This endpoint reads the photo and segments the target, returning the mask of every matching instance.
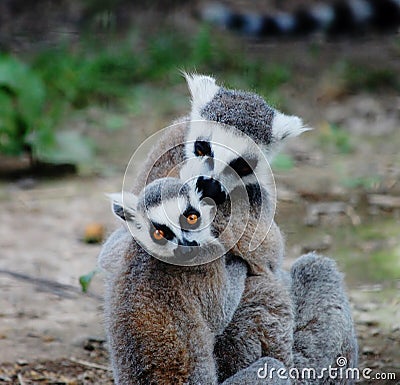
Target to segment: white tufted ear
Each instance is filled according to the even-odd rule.
[[[111,201],[112,205],[112,211],[116,216],[124,221],[132,221],[135,219],[137,203],[138,199],[135,195],[129,192],[125,192],[119,193],[106,194]]]
[[[312,130],[312,128],[303,126],[303,122],[299,117],[291,115],[286,115],[276,110],[274,118],[272,122],[272,137],[274,142],[279,142],[287,138],[299,135],[306,131]]]
[[[275,111],[275,115],[272,122],[272,136],[274,142],[279,142],[289,137],[297,136],[304,132],[313,129],[305,126],[304,127],[302,119],[296,116],[289,116],[282,113],[278,111]]]
[[[269,161],[271,161],[280,150],[284,142],[289,138],[297,136],[307,131],[311,130],[313,129],[304,125],[302,119],[296,116],[292,116],[286,115],[276,110],[274,116],[272,123],[272,141],[269,145],[264,147],[263,150]]]
[[[206,75],[192,74],[184,73],[185,78],[187,82],[192,98],[192,103],[191,120],[201,120],[202,118],[200,112],[214,97],[220,88],[215,82],[215,79],[211,77]]]

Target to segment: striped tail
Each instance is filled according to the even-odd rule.
[[[253,37],[300,36],[321,32],[330,35],[337,35],[349,33],[358,33],[370,30],[387,31],[400,26],[400,0],[348,0],[304,8],[300,8],[291,13],[281,13],[260,15],[252,13],[238,13],[220,4],[208,5],[200,13],[203,20],[240,33]]]

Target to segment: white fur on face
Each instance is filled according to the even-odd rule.
[[[148,208],[147,215],[149,220],[154,223],[167,225],[176,235],[177,232],[179,237],[180,226],[179,222],[180,216],[187,206],[187,203],[184,197],[176,197],[178,198],[167,199],[162,201],[161,205]]]
[[[157,257],[167,258],[174,256],[174,251],[178,246],[178,242],[189,241],[196,241],[199,246],[205,246],[216,240],[211,231],[212,215],[210,206],[206,205],[201,205],[197,194],[194,190],[190,192],[189,201],[183,196],[163,200],[160,206],[151,207],[144,213],[139,211],[136,213],[135,222],[128,226],[136,240],[151,254]],[[182,214],[189,206],[189,205],[200,212],[201,223],[198,228],[188,231],[182,231],[180,224],[180,219]],[[157,243],[151,238],[150,231],[151,227],[150,223],[154,223],[167,226],[175,235],[173,239],[162,245]]]
[[[187,135],[187,140],[185,148],[185,152],[187,160],[181,169],[180,174],[181,179],[195,188],[198,176],[206,176],[218,180],[221,184],[226,193],[230,193],[235,187],[256,183],[267,185],[270,180],[270,169],[260,147],[259,147],[248,137],[231,127],[214,122],[204,121],[191,122]],[[230,163],[240,157],[255,157],[259,160],[252,174],[241,178],[235,172],[227,173],[226,170]],[[213,167],[211,170],[206,160],[208,157],[197,157],[194,153],[194,144],[198,140],[205,140],[209,142],[213,153]]]

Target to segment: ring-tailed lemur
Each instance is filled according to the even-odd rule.
[[[228,210],[237,195],[246,195],[249,200],[248,210],[250,215],[242,236],[238,237],[233,252],[237,252],[249,265],[251,275],[246,281],[246,289],[232,325],[241,324],[240,319],[244,320],[241,331],[235,326],[229,327],[217,340],[216,355],[219,366],[219,375],[221,380],[230,376],[256,359],[265,355],[273,356],[282,361],[289,368],[292,364],[292,343],[293,321],[291,314],[290,296],[281,278],[281,264],[284,252],[284,243],[279,229],[273,220],[275,205],[266,155],[270,160],[284,138],[298,135],[307,129],[298,117],[285,115],[269,106],[261,97],[253,93],[226,89],[216,84],[214,78],[198,75],[186,76],[187,80],[192,97],[192,107],[186,135],[185,155],[187,160],[180,173],[182,179],[192,181],[202,197],[212,198],[219,203],[216,217],[213,223],[223,228],[229,220],[235,222],[235,216]],[[286,303],[285,316],[280,315],[280,319],[273,317],[274,311],[283,297]],[[261,285],[269,294],[267,298],[257,290]],[[219,124],[200,123],[199,120],[216,122]],[[251,334],[252,338],[244,341],[242,336]],[[235,360],[226,359],[234,351]],[[225,195],[231,198],[225,202]]]
[[[139,180],[145,181],[146,180],[150,181],[163,176],[173,167],[184,159],[183,152],[186,135],[188,128],[188,123],[184,123],[171,130],[153,150],[148,158],[147,163]],[[285,138],[290,131],[290,124],[288,128],[289,121],[299,130],[299,124],[293,123],[299,123],[299,119],[292,117],[288,117],[279,113],[275,112],[269,115],[272,120],[272,133],[268,140],[264,140],[266,149],[270,145],[276,144]],[[318,320],[319,313],[310,306],[310,314],[313,314]],[[315,351],[316,355],[324,351],[324,346],[319,346],[319,350]],[[238,319],[239,325],[248,320],[244,319]],[[341,288],[339,288],[338,293],[345,297]],[[333,360],[332,356],[328,355],[328,360]],[[332,293],[336,297],[341,297],[336,293]],[[278,233],[280,238],[279,228],[276,227]],[[218,88],[214,81],[214,88]],[[342,330],[349,330],[343,326]],[[230,140],[228,133],[227,134],[227,139]],[[252,295],[257,294],[254,290]],[[333,329],[328,332],[335,332]],[[250,115],[250,117],[254,117],[254,114]],[[254,359],[253,355],[249,358]],[[172,149],[172,155],[169,151]],[[337,324],[341,324],[338,320]],[[281,252],[284,252],[282,247]],[[258,335],[255,339],[257,341]],[[270,236],[271,232],[267,235]],[[247,297],[251,298],[251,295]]]
[[[225,341],[217,344],[216,348],[220,379],[225,379],[264,355],[273,356],[289,367],[292,363],[292,346],[293,316],[290,297],[279,276],[284,250],[284,243],[278,226],[272,221],[273,212],[268,175],[269,165],[253,138],[270,157],[284,139],[297,135],[305,130],[299,117],[287,116],[269,107],[261,97],[252,93],[228,90],[216,85],[214,78],[199,75],[191,76],[186,77],[192,96],[191,120],[172,127],[150,153],[142,173],[137,179],[144,182],[165,176],[186,158],[187,162],[180,172],[184,180],[194,180],[197,188],[204,197],[211,197],[220,204],[213,223],[219,234],[226,234],[219,239],[226,245],[234,246],[231,252],[242,257],[248,264],[251,276],[246,281],[246,288],[242,306],[236,313],[237,321],[245,332],[239,336],[252,333],[254,337],[245,342],[242,338],[229,338],[230,344]],[[227,195],[240,197],[235,202],[239,209],[234,216],[230,206],[232,200],[225,201]],[[226,360],[225,355],[231,351],[235,351],[235,360]],[[219,178],[205,178],[200,175],[210,175],[210,171]],[[202,115],[202,109],[208,105],[207,116]],[[250,202],[246,205],[241,196],[248,198]],[[232,231],[225,231],[227,227]]]
[[[260,218],[261,228],[268,215],[269,191],[268,182],[263,171],[264,163],[251,142],[246,137],[253,139],[269,159],[284,138],[291,136],[295,136],[306,130],[299,118],[283,115],[270,107],[256,94],[226,89],[216,85],[214,79],[207,77],[190,77],[188,80],[192,95],[192,104],[191,119],[206,119],[232,126],[237,130],[230,129],[225,125],[209,130],[207,125],[201,131],[191,121],[186,135],[187,143],[195,143],[185,147],[188,161],[181,170],[181,177],[190,178],[199,175],[196,186],[206,197],[215,193],[218,198],[222,192],[228,195],[242,184],[246,185],[250,201],[250,218]],[[231,323],[217,341],[216,348],[221,380],[245,366],[247,361],[256,346],[268,346],[268,341],[272,339],[268,332],[268,328],[256,327],[264,322],[268,323],[268,314],[273,311],[274,305],[269,308],[263,297],[257,295],[257,285],[261,281],[268,282],[268,276],[262,277],[267,269],[247,279],[245,293]],[[336,294],[326,291],[321,295],[321,299],[329,298],[336,305],[330,308],[329,300],[323,305],[332,318],[330,323],[324,320],[326,327],[336,337],[334,342],[327,342],[317,345],[316,341],[311,349],[315,356],[303,354],[309,358],[308,362],[318,363],[317,356],[323,351],[324,360],[319,359],[319,362],[334,364],[337,356],[344,355],[348,357],[348,367],[357,360],[357,347],[349,308],[344,290],[339,284],[341,279],[333,267],[320,263],[321,276],[327,276],[325,269],[330,272],[338,287]],[[310,313],[302,314],[296,310],[296,327],[311,315],[316,321],[323,320],[309,300],[318,296],[318,285],[321,290],[332,290],[333,285],[323,284],[321,278],[314,275],[313,280],[319,283],[314,287],[304,279],[296,278],[296,284],[302,287],[303,296],[310,290],[309,298],[299,300],[300,291],[296,292],[295,303],[303,301],[310,307]],[[275,259],[276,265],[269,266],[277,279],[277,284],[270,284],[271,299],[284,295],[284,291],[277,293],[281,276],[279,257],[283,250],[283,243],[281,248],[276,249]],[[262,254],[252,254],[251,242],[247,239],[241,246],[241,257],[252,265],[253,261],[262,261]],[[258,238],[255,252],[263,253],[268,247],[271,237],[270,233],[268,238]],[[314,334],[312,326],[304,322],[301,337]],[[243,331],[237,326],[242,324],[252,337],[244,342]],[[250,319],[257,320],[257,313],[255,304],[259,304],[258,312],[259,316],[265,314],[265,318],[260,317],[252,329]],[[251,226],[245,230],[243,237],[258,231]],[[232,179],[232,174],[227,172],[227,166],[234,169],[238,177]],[[295,335],[294,345],[301,344],[305,341]],[[308,360],[298,360],[301,353],[296,358],[294,364],[302,365]],[[233,361],[227,360],[233,350],[237,359]],[[342,305],[339,311],[334,310],[339,301]],[[326,336],[326,330],[322,327],[318,332]],[[277,355],[288,366],[287,358]],[[273,221],[272,230],[280,231]],[[261,204],[260,199],[267,201],[266,205]],[[221,212],[225,211],[224,206],[220,204]],[[271,254],[264,261],[271,261]],[[204,189],[208,182],[212,187]],[[220,144],[229,143],[229,148]],[[209,162],[214,157],[219,161]],[[219,224],[218,213],[215,222]],[[280,338],[284,340],[281,329]],[[267,349],[268,354],[275,354]]]
[[[240,313],[243,319],[243,329],[258,329],[260,339],[253,338],[251,348],[255,351],[254,355],[249,355],[250,345],[243,359],[231,360],[223,360],[224,352],[220,349],[221,363],[225,361],[226,368],[220,368],[221,378],[226,378],[228,373],[234,373],[240,369],[236,364],[245,367],[256,359],[264,355],[272,356],[290,366],[292,361],[292,346],[293,315],[289,294],[278,278],[284,251],[284,243],[279,229],[273,221],[273,204],[270,200],[269,191],[269,180],[265,180],[265,189],[259,189],[257,182],[257,176],[267,175],[268,165],[259,148],[243,135],[235,142],[241,145],[237,147],[233,146],[233,153],[236,153],[237,165],[240,166],[246,147],[258,165],[252,164],[258,170],[246,175],[244,179],[235,177],[235,173],[242,170],[236,169],[230,175],[232,180],[227,182],[227,190],[216,189],[217,194],[223,195],[223,199],[215,199],[214,191],[219,181],[203,178],[203,184],[195,183],[200,192],[209,191],[207,195],[220,203],[213,223],[219,234],[223,234],[219,240],[225,245],[234,246],[231,252],[242,257],[248,264],[251,275],[263,275],[263,278],[248,278],[246,288],[246,302],[243,306],[244,311]],[[189,149],[198,148],[199,141],[205,144],[210,131],[221,136],[215,138],[216,143],[227,142],[230,146],[236,137],[233,133],[234,128],[209,119],[209,121],[184,121],[170,128],[151,151],[142,172],[136,179],[144,183],[165,176],[172,170],[178,171],[176,165],[185,161],[184,151],[189,154]],[[259,143],[264,134],[270,138],[264,141],[266,150],[271,150],[269,154],[287,137],[304,131],[301,121],[298,117],[289,117],[269,107],[268,116],[273,122],[273,131],[268,121],[260,127],[256,126],[257,112],[252,114],[249,108],[245,112],[254,125],[248,125],[259,138]],[[215,90],[219,89],[214,80],[205,76],[192,77],[187,77],[192,94],[192,109],[201,104],[200,100],[206,100],[211,94],[208,84]],[[191,171],[190,175],[181,174],[186,181],[207,173],[197,167],[192,167],[189,159],[188,167]],[[236,213],[231,212],[230,200],[222,202],[228,191],[230,196],[239,195],[239,202],[235,200]],[[258,295],[261,288],[263,292],[269,291],[271,295],[280,292],[272,302],[269,295]],[[240,109],[240,92],[236,111],[226,112],[237,116]],[[247,93],[241,93],[257,98],[257,101],[265,103],[258,95]],[[187,135],[197,133],[202,140],[192,139]],[[238,342],[237,352],[244,346]],[[252,102],[256,111],[260,106]],[[249,206],[243,196],[251,201]],[[275,306],[280,311],[270,311]],[[231,103],[227,108],[231,108],[235,105]],[[245,189],[238,194],[233,192]],[[242,121],[247,120],[242,114]],[[214,158],[216,164],[219,158]],[[268,329],[268,333],[263,332]]]
[[[380,31],[389,30],[394,30],[400,26],[400,0],[340,0],[335,2],[312,5],[308,7],[299,8],[292,13],[283,12],[272,14],[240,13],[220,4],[206,5],[200,12],[200,17],[204,20],[228,29],[253,37],[266,37],[306,35],[317,32],[321,32],[332,35],[348,33],[359,33],[371,29]]]
[[[179,179],[166,178],[152,182],[138,196],[124,192],[124,196],[116,194],[111,195],[114,213],[122,219],[129,222],[134,238],[124,229],[119,230],[127,234],[129,242],[128,250],[117,257],[114,252],[109,253],[107,244],[99,259],[99,264],[109,272],[106,282],[105,312],[106,326],[115,380],[117,385],[140,384],[181,384],[216,383],[216,370],[213,356],[214,336],[222,331],[230,319],[227,313],[226,301],[236,298],[238,303],[244,283],[243,265],[239,263],[233,273],[229,274],[224,257],[204,265],[185,267],[166,263],[154,257],[165,253],[165,258],[172,258],[179,243],[189,243],[190,232],[183,231],[180,226],[180,218],[197,206],[197,216],[202,219],[208,213],[199,208],[189,192]],[[205,250],[198,241],[198,252],[220,253],[216,244],[207,244]],[[196,232],[203,240],[212,237],[207,226]],[[235,289],[236,296],[228,297],[231,286]],[[229,281],[232,277],[236,281],[235,286]]]
[[[165,178],[151,182],[139,196],[128,193],[111,195],[114,213],[123,220],[131,223],[134,238],[123,228],[114,233],[106,243],[99,257],[99,264],[108,272],[106,282],[105,321],[116,385],[145,384],[182,384],[195,385],[200,384],[217,385],[216,363],[213,356],[215,336],[221,333],[230,321],[242,295],[246,273],[246,266],[228,255],[201,266],[178,266],[163,262],[151,255],[155,253],[159,256],[165,252],[165,258],[173,258],[179,243],[193,244],[193,238],[201,239],[196,245],[199,253],[219,253],[218,246],[213,240],[209,227],[195,228],[182,227],[184,217],[190,226],[195,219],[209,221],[209,207],[202,210],[187,187],[179,179]],[[251,379],[254,384],[261,383],[256,372],[265,365],[282,368],[283,364],[272,358],[266,357],[226,381],[226,385],[240,385]],[[277,379],[277,383],[288,385],[287,381]],[[189,214],[196,207],[196,214]],[[117,250],[122,254],[116,255]]]

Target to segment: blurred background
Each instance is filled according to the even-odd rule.
[[[255,91],[282,111],[300,116],[313,130],[290,142],[272,164],[278,191],[277,221],[287,238],[287,268],[300,254],[313,250],[334,257],[345,276],[360,342],[360,368],[369,367],[378,372],[396,373],[400,381],[400,38],[397,31],[383,34],[371,32],[330,38],[320,35],[291,39],[252,39],[203,23],[197,15],[207,3],[178,0],[167,2],[147,0],[140,3],[126,0],[35,1],[3,0],[0,4],[0,379],[8,383],[29,383],[104,384],[111,384],[103,332],[101,309],[102,277],[96,273],[87,292],[82,292],[92,275],[101,243],[117,225],[103,193],[121,190],[124,170],[133,152],[146,138],[189,110],[189,94],[180,70],[211,74],[228,87]],[[291,11],[299,5],[311,5],[314,1],[272,0],[223,2],[239,11]],[[362,384],[395,384],[396,380],[366,381]]]

